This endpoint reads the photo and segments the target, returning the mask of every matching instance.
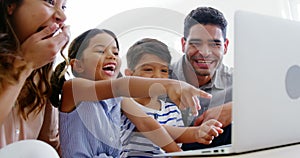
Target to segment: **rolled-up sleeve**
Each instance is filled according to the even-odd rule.
[[[48,143],[52,146],[58,151],[59,151],[60,144],[59,139],[58,119],[59,114],[58,113],[58,109],[54,107],[50,104],[47,104],[45,108],[45,111],[43,124],[41,130],[39,134],[38,139],[44,141]]]

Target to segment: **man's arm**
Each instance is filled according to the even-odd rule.
[[[232,102],[229,102],[222,105],[209,109],[202,114],[202,115],[195,119],[194,125],[197,126],[201,125],[204,121],[205,122],[210,119],[215,119],[222,123],[224,128],[225,127],[232,123]]]

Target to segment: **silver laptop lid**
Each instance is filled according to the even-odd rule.
[[[231,147],[221,148],[214,148],[199,150],[194,150],[179,152],[162,154],[156,156],[179,156],[206,155],[240,153],[276,147],[300,142],[300,127],[298,123],[300,119],[300,28],[300,22],[291,21],[279,18],[252,13],[244,11],[238,11],[235,13],[234,38],[235,46],[234,59],[233,92],[233,118],[232,143]]]
[[[300,116],[300,49],[300,23],[298,22],[267,16],[242,11],[238,11],[235,15],[234,35],[235,41],[233,87],[233,99],[234,103],[233,112],[233,144],[235,152],[241,152],[266,148],[300,142],[300,128],[299,124]]]

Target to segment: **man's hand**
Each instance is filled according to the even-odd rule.
[[[209,109],[200,116],[199,117],[195,119],[194,126],[198,126],[210,119],[215,119],[222,123],[224,128],[225,127],[232,123],[232,102],[230,102],[225,104]]]

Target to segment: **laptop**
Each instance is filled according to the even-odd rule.
[[[210,155],[214,154],[221,155],[247,153],[253,151],[275,148],[300,143],[300,128],[299,124],[300,116],[300,22],[283,19],[244,11],[236,11],[235,16],[234,29],[235,33],[234,38],[235,42],[234,51],[233,100],[232,145],[224,147],[222,146],[215,148],[194,150],[179,152],[161,154],[156,156],[189,156]]]

